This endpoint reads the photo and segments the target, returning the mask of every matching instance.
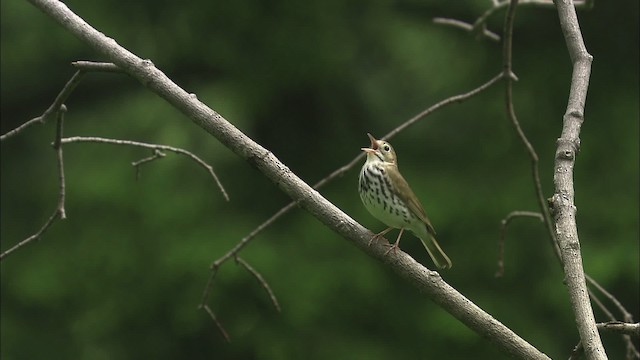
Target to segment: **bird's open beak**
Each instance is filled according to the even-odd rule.
[[[368,136],[371,142],[370,148],[361,148],[361,150],[367,153],[372,153],[376,151],[378,147],[378,140],[369,133],[367,133]]]

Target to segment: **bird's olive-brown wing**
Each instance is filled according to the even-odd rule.
[[[400,173],[396,165],[390,165],[385,168],[396,194],[408,207],[411,212],[426,224],[428,232],[435,237],[435,231],[421,203],[406,181]]]

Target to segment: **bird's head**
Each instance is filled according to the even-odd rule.
[[[361,148],[367,155],[367,161],[378,161],[390,163],[396,163],[396,155],[394,150],[392,146],[387,142],[382,140],[378,140],[369,133],[367,134],[371,142],[370,148]]]

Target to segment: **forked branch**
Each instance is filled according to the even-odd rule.
[[[3,141],[20,133],[31,126],[38,123],[43,124],[60,110],[65,102],[76,87],[80,82],[85,72],[78,69],[66,84],[49,107],[45,111],[42,115],[32,119],[0,136],[0,141]]]
[[[159,144],[153,144],[134,141],[96,137],[83,137],[77,136],[62,139],[62,144],[79,143],[102,143],[106,144],[130,146],[146,148],[153,150],[155,155],[132,163],[138,173],[141,164],[163,157],[162,153],[155,153],[158,151],[169,151],[189,157],[209,173],[220,190],[226,201],[229,201],[229,197],[227,193],[212,167],[196,155],[186,150],[171,146]]]
[[[61,139],[63,135],[63,131],[64,115],[66,111],[66,106],[62,103],[57,111],[56,110],[57,116],[56,131],[53,146],[56,153],[56,157],[58,173],[58,181],[59,187],[57,206],[51,215],[44,224],[38,231],[0,254],[0,260],[26,245],[36,240],[40,239],[42,235],[46,232],[55,221],[59,219],[66,219],[65,202],[66,192],[64,168],[63,156],[63,152],[61,144]]]

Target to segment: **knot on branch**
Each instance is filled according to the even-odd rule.
[[[141,65],[148,68],[155,67],[155,65],[152,60],[148,59],[144,59],[143,61],[142,59]]]
[[[573,203],[571,197],[566,192],[560,192],[562,193],[557,193],[547,200],[550,212],[556,219],[560,216],[565,215],[570,215],[565,212],[570,209],[573,214],[577,213],[577,209]]]
[[[255,151],[255,150],[250,152],[246,159],[249,164],[259,169],[260,168],[259,163],[269,156],[271,152],[262,148],[261,149],[265,151]]]
[[[557,138],[557,145],[556,158],[561,159],[573,161],[577,152],[579,151],[580,146],[580,142],[579,138],[572,140],[564,138]]]
[[[555,212],[555,208],[554,201],[553,197],[549,197],[551,198],[547,198],[547,206],[551,215],[553,216]]]

